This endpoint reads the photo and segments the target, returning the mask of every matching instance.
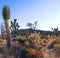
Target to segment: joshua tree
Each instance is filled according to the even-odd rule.
[[[18,30],[20,26],[19,25],[16,18],[15,20],[14,18],[14,22],[11,21],[11,27],[10,28],[13,33],[13,34],[15,38],[16,34],[18,34]]]
[[[30,29],[34,29],[35,30],[37,25],[37,21],[36,20],[33,24],[31,23],[27,23],[27,25]]]
[[[37,21],[33,22],[35,23],[27,23],[27,25],[30,29],[29,28],[29,32],[35,32],[32,30],[35,30],[37,25]]]
[[[27,23],[27,25],[30,29],[33,28],[33,24],[31,23]]]
[[[37,21],[35,21],[33,25],[33,29],[35,30],[37,25]]]
[[[30,28],[25,31],[29,31],[28,32],[30,35],[33,29],[33,24],[31,23],[27,23],[26,27],[27,26]]]
[[[7,37],[6,35],[7,42],[7,46],[9,49],[11,45],[10,36],[9,24],[10,14],[10,10],[8,6],[4,6],[3,11],[2,13],[5,25],[6,29],[6,33]]]
[[[1,32],[2,38],[3,40],[3,36],[5,32],[5,27],[2,22],[1,27]]]

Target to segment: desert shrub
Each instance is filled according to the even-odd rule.
[[[59,39],[60,40],[59,38],[55,38],[57,39],[52,40],[54,39],[51,40],[50,45],[54,47],[54,48],[58,48],[60,43]]]
[[[42,46],[42,40],[40,36],[40,34],[36,33],[32,33],[29,37],[28,42],[29,40],[29,46],[35,48],[36,49],[40,49]]]
[[[51,44],[51,45],[58,44],[60,42],[56,39],[52,41]]]
[[[42,53],[39,49],[39,51],[30,47],[28,47],[24,46],[23,48],[22,46],[21,54],[21,58],[38,58],[43,57]]]
[[[32,33],[29,37],[29,42],[36,44],[40,44],[41,42],[41,38],[39,34],[37,33]]]

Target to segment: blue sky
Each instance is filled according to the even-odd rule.
[[[12,20],[13,22],[13,19],[17,19],[17,20],[19,24],[21,29],[24,28],[28,27],[25,25],[29,22],[34,23],[34,21],[35,21],[39,22],[37,24],[38,29],[45,30],[51,30],[52,26],[54,28],[58,27],[60,31],[60,0],[0,0],[0,25],[3,21],[4,23],[2,15],[2,10],[4,5],[8,5],[10,7],[11,15],[10,14],[11,18],[10,16],[10,22]]]

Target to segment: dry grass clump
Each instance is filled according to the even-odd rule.
[[[22,58],[38,58],[43,57],[41,50],[39,50],[39,51],[30,47],[28,47],[24,46],[23,48],[22,46],[21,54]]]
[[[60,43],[60,38],[55,38],[57,39],[52,39],[50,45],[53,45],[55,47],[53,48],[58,48]]]
[[[0,44],[7,44],[7,40],[5,39],[0,39]]]
[[[58,44],[60,42],[56,39],[54,39],[53,41],[52,39],[51,45]]]

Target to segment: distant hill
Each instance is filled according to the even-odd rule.
[[[56,34],[60,34],[60,31],[50,31],[38,30],[32,30],[32,32],[36,32],[42,34],[54,34],[52,33]],[[24,32],[28,29],[20,29],[21,32]]]
[[[50,32],[50,31],[38,30],[33,30],[32,28],[32,32],[36,32],[42,34],[47,33],[45,32]],[[21,32],[25,32],[26,30],[30,30],[28,29],[20,29]]]

